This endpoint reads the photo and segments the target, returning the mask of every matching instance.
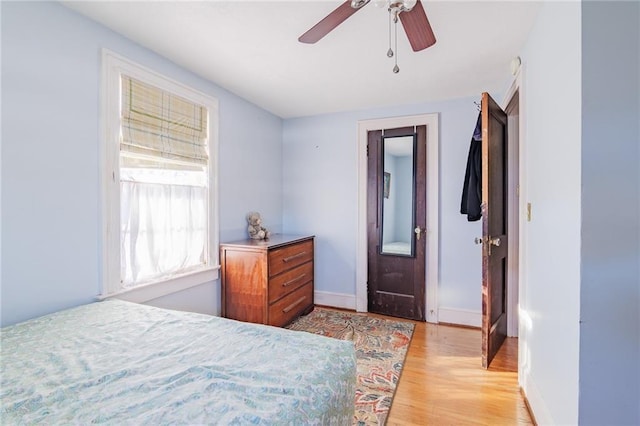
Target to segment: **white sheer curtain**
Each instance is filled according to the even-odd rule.
[[[121,168],[121,276],[123,288],[128,288],[162,279],[169,278],[177,273],[182,274],[206,265],[208,245],[207,175],[205,171],[140,168]]]

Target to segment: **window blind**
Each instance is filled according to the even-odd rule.
[[[208,157],[206,145],[207,137],[207,111],[205,107],[130,77],[122,75],[122,130],[121,153],[125,155],[139,156],[207,165]]]

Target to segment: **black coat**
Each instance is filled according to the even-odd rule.
[[[477,221],[482,217],[481,212],[482,188],[482,156],[481,117],[480,113],[471,140],[462,194],[460,213],[468,216],[467,221]]]

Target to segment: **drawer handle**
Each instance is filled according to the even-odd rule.
[[[306,276],[306,274],[304,273],[299,276],[293,279],[282,284],[283,287],[287,287],[305,278]]]
[[[295,302],[283,309],[282,313],[287,313],[289,312],[298,305],[303,302],[306,298],[306,296],[303,296]]]
[[[303,256],[306,255],[306,251],[304,251],[297,254],[287,257],[286,257],[281,260],[286,263]]]

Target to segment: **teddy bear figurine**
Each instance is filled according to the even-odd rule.
[[[246,217],[248,224],[248,233],[250,238],[258,240],[269,239],[270,233],[266,228],[262,226],[262,220],[259,212],[248,212]]]

